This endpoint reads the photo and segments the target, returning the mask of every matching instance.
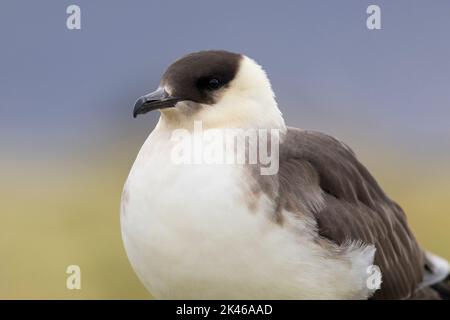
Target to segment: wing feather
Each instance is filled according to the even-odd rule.
[[[358,160],[350,148],[334,138],[321,133],[289,128],[280,149],[280,161],[278,195],[278,201],[290,212],[305,210],[317,221],[318,237],[327,239],[338,245],[351,241],[361,241],[367,244],[372,244],[376,246],[375,264],[380,267],[383,278],[381,289],[377,291],[372,298],[377,299],[405,299],[413,296],[424,275],[424,255],[407,224],[406,217],[402,209],[386,195],[369,172]],[[322,205],[317,204],[317,193],[322,195]]]

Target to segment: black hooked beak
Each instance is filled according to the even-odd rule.
[[[146,113],[154,110],[174,107],[176,103],[182,100],[182,99],[170,96],[163,88],[158,88],[157,90],[151,93],[141,97],[136,101],[133,112],[133,116],[135,119],[137,115]]]

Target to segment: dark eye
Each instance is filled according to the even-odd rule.
[[[217,89],[221,86],[221,84],[219,80],[215,78],[213,78],[208,81],[208,89],[212,90],[216,90]]]

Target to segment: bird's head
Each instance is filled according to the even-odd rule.
[[[202,121],[203,127],[216,128],[284,128],[284,121],[275,101],[274,94],[265,72],[255,61],[243,55],[225,51],[202,51],[186,55],[172,64],[163,75],[159,86],[157,90],[138,99],[135,104],[133,115],[143,114],[153,110],[161,110],[161,119],[165,124],[175,128],[182,127],[190,128],[195,121]]]

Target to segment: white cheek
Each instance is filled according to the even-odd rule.
[[[284,120],[275,100],[271,85],[265,72],[257,63],[248,57],[244,57],[241,62],[239,70],[234,79],[222,93],[218,102],[212,110],[207,110],[208,115],[205,114],[206,118],[213,118],[220,117],[229,123],[242,127],[254,127],[285,128]]]
[[[264,94],[253,93],[248,91],[243,93],[230,86],[215,105],[202,107],[197,116],[198,120],[202,121],[207,127],[228,127],[251,128],[285,128],[284,120],[274,100],[263,100]]]
[[[173,91],[173,88],[170,86],[166,84],[166,86],[165,84],[162,88],[170,95],[172,95]]]

